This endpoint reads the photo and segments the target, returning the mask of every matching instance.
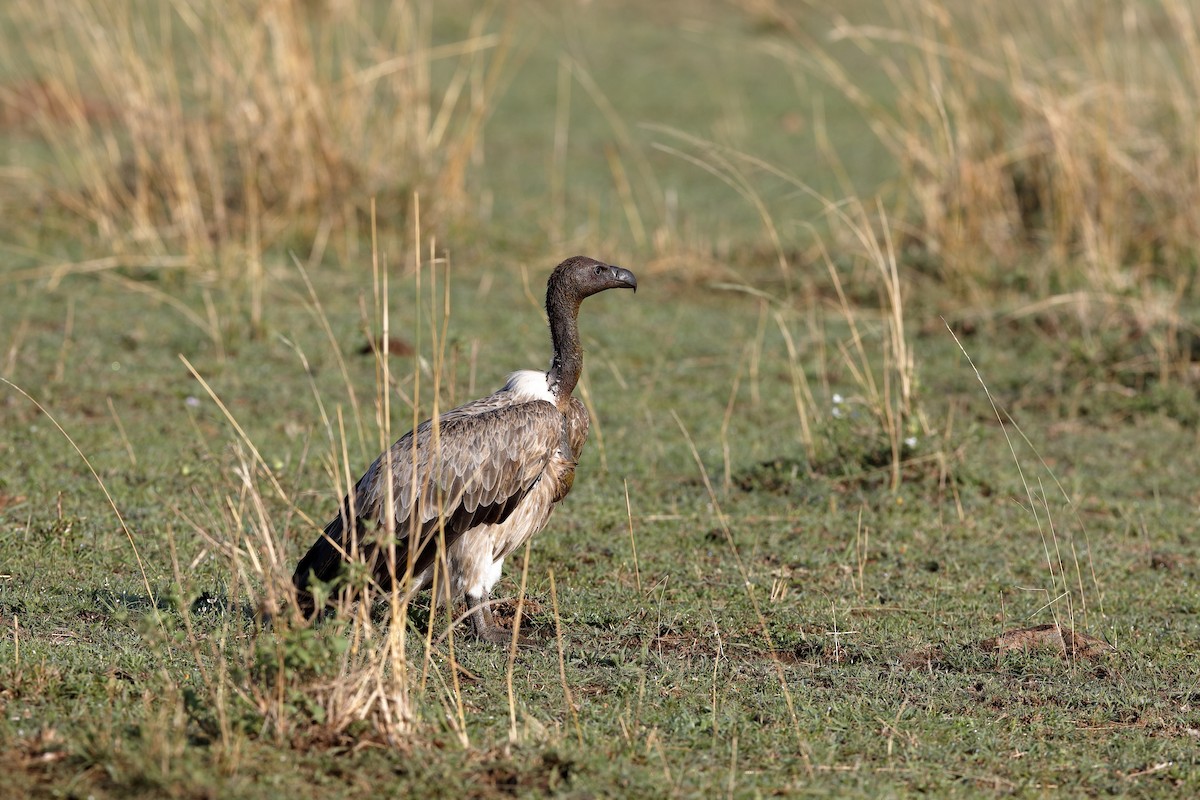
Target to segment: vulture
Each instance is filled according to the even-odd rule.
[[[446,558],[439,583],[451,598],[465,597],[471,630],[478,639],[500,645],[512,640],[509,632],[495,624],[489,603],[491,590],[500,578],[504,560],[544,527],[555,505],[569,493],[590,425],[583,402],[571,395],[581,375],[583,355],[578,328],[578,312],[583,299],[609,289],[638,287],[631,271],[579,255],[559,263],[548,278],[546,302],[553,352],[549,371],[522,370],[512,373],[500,390],[423,422],[374,461],[345,498],[339,511],[298,564],[293,577],[300,611],[310,618],[319,612],[312,583],[333,581],[351,558],[366,564],[378,586],[389,591],[396,579],[412,594],[431,585],[442,541]],[[395,536],[394,562],[386,539],[389,531]]]

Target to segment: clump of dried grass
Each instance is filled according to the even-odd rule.
[[[1126,293],[1158,281],[1171,288],[1193,264],[1200,223],[1193,212],[1200,199],[1200,40],[1195,9],[1179,0],[1158,0],[1143,4],[1095,4],[1064,1],[1035,5],[983,2],[952,8],[914,0],[893,0],[891,25],[857,25],[839,18],[817,58],[821,73],[867,113],[871,126],[901,167],[898,191],[910,228],[909,245],[926,253],[938,275],[970,291],[1019,282],[1037,296],[1083,286],[1096,291]],[[876,60],[887,82],[886,101],[875,100],[829,55],[839,42],[851,43]]]
[[[886,21],[865,23],[834,13],[821,33],[776,3],[765,4],[772,24],[795,44],[772,49],[788,64],[820,76],[860,111],[897,166],[898,178],[882,189],[906,283],[923,274],[939,299],[976,308],[1009,310],[1020,316],[1033,308],[1054,310],[1062,330],[1086,334],[1098,309],[1120,311],[1114,323],[1142,344],[1147,379],[1195,381],[1189,348],[1197,330],[1184,311],[1198,290],[1194,277],[1200,228],[1200,80],[1200,21],[1193,6],[1179,0],[1104,5],[1061,0],[1033,5],[992,1],[949,6],[918,0],[888,0]]]
[[[224,614],[216,631],[201,631],[191,610],[180,608],[185,634],[181,639],[200,676],[188,712],[213,739],[235,750],[242,728],[294,743],[372,741],[389,746],[404,746],[419,724],[418,708],[429,681],[446,719],[464,745],[468,743],[452,634],[445,652],[431,645],[437,615],[431,612],[424,632],[410,625],[411,573],[396,555],[394,530],[380,532],[393,574],[392,587],[380,587],[366,570],[350,567],[344,579],[360,591],[339,594],[331,618],[311,620],[300,614],[290,576],[296,561],[295,539],[303,548],[318,535],[322,525],[307,514],[206,379],[185,358],[185,364],[235,433],[228,480],[216,486],[216,502],[203,498],[194,512],[179,511],[181,520],[221,562],[229,591],[223,605],[255,612],[257,622],[269,621],[269,625],[248,624],[240,615]],[[448,370],[446,343],[450,307],[446,263],[429,265],[429,306],[422,302],[422,276],[426,269],[418,249],[414,252],[418,326],[427,321],[434,356],[428,364],[435,417]],[[371,409],[362,404],[344,372],[352,419],[327,414],[325,401],[313,390],[329,452],[326,461],[334,499],[349,491],[358,468],[349,455],[352,427],[362,436]],[[376,353],[378,373],[373,406],[380,450],[392,443],[390,332],[387,271],[373,252],[373,311],[385,347]],[[423,361],[413,353],[413,418],[419,417]],[[183,597],[196,589],[173,553],[174,579]],[[329,331],[329,322],[314,293],[312,310],[318,325]],[[418,221],[413,237],[422,238]],[[308,359],[297,349],[302,365]]]
[[[7,6],[20,43],[0,57],[0,66],[14,81],[0,95],[8,119],[24,135],[34,135],[47,162],[24,176],[25,207],[59,207],[87,226],[99,248],[119,253],[184,253],[205,264],[232,262],[240,270],[247,252],[253,257],[272,245],[296,241],[301,253],[319,255],[330,245],[354,251],[367,228],[372,197],[384,218],[402,218],[415,190],[427,196],[426,211],[451,213],[465,202],[465,175],[505,63],[506,39],[481,12],[463,40],[436,44],[432,32],[433,3],[414,0],[376,9],[341,2],[311,3],[271,0],[258,3],[160,4],[120,0],[72,0],[48,4],[16,0]]]
[[[279,510],[290,502],[266,466],[240,447],[231,485],[221,500],[192,514],[180,512],[184,521],[227,570],[228,595],[219,599],[203,594],[198,602],[180,608],[181,641],[198,676],[187,697],[188,714],[200,730],[223,746],[236,749],[239,736],[249,731],[280,741],[321,743],[363,739],[394,746],[405,741],[415,722],[411,692],[412,676],[406,650],[407,602],[398,596],[375,618],[369,601],[345,609],[326,625],[314,626],[300,617],[293,601],[285,524],[292,516]],[[187,572],[176,560],[174,577],[183,594],[193,591]],[[205,619],[206,603],[223,611],[216,620]]]

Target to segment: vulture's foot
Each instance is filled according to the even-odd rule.
[[[512,644],[513,632],[509,629],[498,626],[489,626],[491,627],[476,628],[474,632],[476,637],[481,641],[491,644],[507,648]],[[517,644],[520,646],[525,646],[531,643],[526,636],[519,636]]]
[[[468,618],[474,635],[477,639],[494,645],[506,647],[510,646],[513,640],[513,631],[496,623],[486,597],[475,603]],[[517,646],[528,647],[538,644],[538,640],[525,635],[517,635]]]

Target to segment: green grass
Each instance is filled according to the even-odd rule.
[[[1050,383],[1050,369],[1006,364],[1007,349],[969,342],[982,371],[1024,381],[1026,431],[1072,495],[1091,550],[1081,553],[1089,632],[1107,637],[1118,653],[1098,662],[984,653],[976,643],[1011,627],[1048,621],[1047,592],[1056,591],[1018,474],[983,396],[941,334],[918,340],[930,418],[958,409],[950,474],[963,504],[963,518],[931,466],[914,466],[899,494],[844,460],[814,476],[777,470],[769,483],[758,465],[773,458],[801,460],[787,375],[764,369],[756,405],[743,382],[731,431],[733,488],[721,490],[720,420],[745,339],[754,336],[757,308],[650,285],[635,297],[594,299],[585,310],[589,387],[599,410],[608,470],[591,442],[576,490],[530,556],[531,625],[550,638],[544,648],[519,653],[515,679],[519,740],[509,748],[504,654],[480,645],[458,645],[470,748],[461,750],[432,698],[417,699],[424,723],[402,754],[295,743],[279,747],[250,728],[223,745],[211,740],[210,710],[186,706],[181,695],[197,677],[190,655],[156,628],[128,544],[86,470],[53,426],[13,391],[5,394],[3,584],[4,751],[27,791],[190,796],[194,793],[253,796],[317,785],[334,797],[365,786],[424,786],[433,794],[539,791],[709,794],[733,785],[735,793],[1037,792],[1051,785],[1082,793],[1149,793],[1198,779],[1194,753],[1197,613],[1192,509],[1193,432],[1163,414],[1073,420],[1049,411],[1060,399],[1026,388]],[[231,579],[211,553],[175,588],[166,543],[173,538],[185,565],[205,549],[179,515],[206,520],[229,488],[234,437],[206,398],[194,409],[186,399],[200,394],[174,354],[181,351],[206,374],[304,510],[319,519],[333,512],[335,496],[310,446],[317,414],[301,367],[281,336],[308,352],[322,390],[337,402],[339,381],[291,277],[277,279],[268,335],[258,341],[230,336],[223,365],[203,338],[181,330],[178,315],[81,277],[54,294],[31,293],[14,313],[26,322],[13,379],[36,393],[89,456],[130,522],[169,628],[179,627],[177,602],[226,593]],[[543,330],[518,285],[498,275],[483,303],[474,279],[456,287],[451,326],[467,343],[480,337],[479,389],[496,383],[510,366],[541,361]],[[322,282],[334,325],[360,386],[373,381],[371,358],[356,356],[355,275]],[[779,661],[771,657],[739,571],[672,411],[693,436],[762,609]],[[576,727],[559,679],[548,571],[555,573]],[[1076,538],[1074,514],[1054,499],[1047,475],[1024,449],[1022,467],[1044,480],[1060,541]],[[235,642],[254,636],[235,610],[194,615],[209,636],[231,623]],[[73,298],[77,316],[61,382],[52,376],[63,339],[55,331]],[[295,558],[313,534],[294,517],[283,534]],[[138,463],[131,462],[105,404],[112,397]],[[905,656],[931,646],[940,652],[928,666],[905,666]],[[638,553],[636,572],[623,503],[627,481]],[[780,363],[782,343],[767,335],[763,363]],[[523,322],[502,324],[505,308],[519,308]],[[1139,779],[1122,776],[1168,762],[1170,766]],[[796,708],[793,722],[781,691],[781,674]],[[520,574],[510,571],[502,593],[515,594]],[[411,308],[411,297],[397,288],[394,308]],[[856,546],[860,517],[869,537]],[[12,633],[19,618],[20,661]],[[822,435],[848,436],[831,424]]]
[[[261,320],[251,312],[248,284],[142,270],[0,283],[0,374],[38,399],[84,452],[127,521],[153,597],[148,597],[133,547],[86,466],[49,418],[7,384],[0,393],[0,762],[9,792],[41,797],[518,796],[1188,796],[1200,786],[1200,607],[1195,516],[1199,404],[1185,379],[1159,380],[1151,348],[1120,318],[1095,328],[1049,310],[1011,318],[992,308],[960,305],[905,263],[906,315],[919,389],[899,488],[890,487],[890,449],[839,346],[852,347],[848,324],[816,260],[793,264],[794,294],[786,296],[757,215],[721,182],[651,146],[665,137],[637,123],[658,123],[759,154],[826,189],[835,185],[803,133],[790,140],[781,116],[801,103],[790,84],[759,86],[764,46],[783,34],[725,6],[698,5],[689,24],[594,4],[573,15],[547,3],[516,43],[525,59],[489,123],[477,190],[494,194],[491,218],[458,223],[450,240],[452,300],[443,405],[493,389],[510,370],[544,364],[548,346],[536,295],[561,250],[585,247],[639,272],[639,293],[591,299],[583,310],[587,389],[598,414],[573,492],[530,552],[525,622],[546,644],[516,653],[509,717],[508,653],[467,641],[433,647],[425,689],[418,687],[427,604],[418,601],[408,653],[416,669],[412,736],[391,747],[366,724],[329,737],[303,694],[332,676],[346,627],[261,630],[229,560],[197,528],[226,543],[240,531],[226,510],[250,499],[237,476],[247,448],[178,356],[196,366],[271,467],[291,503],[254,481],[290,564],[308,544],[341,495],[329,471],[336,462],[315,397],[345,417],[349,469],[360,472],[378,452],[374,358],[358,353],[374,323],[371,268],[365,259],[315,270],[312,277],[364,415],[361,439],[339,363],[290,258],[267,253]],[[563,216],[547,211],[559,52],[585,63],[633,138],[625,145],[574,84]],[[653,230],[653,193],[676,187],[683,212],[679,236],[662,246],[634,241],[604,145],[616,147],[631,177],[645,158],[655,182],[635,185],[635,200]],[[1072,660],[1047,652],[995,654],[981,640],[1057,618],[1112,644],[1110,655]],[[876,277],[844,251],[836,259],[878,380],[885,370]],[[267,690],[274,656],[288,660],[288,729],[281,730],[239,697],[214,697],[207,676],[223,665],[246,693]],[[389,298],[392,334],[432,359],[427,296],[418,301],[410,272],[394,266]],[[813,450],[804,447],[788,351],[774,312],[792,335],[812,394]],[[413,356],[393,357],[392,431],[404,432],[412,421]],[[807,213],[784,186],[762,185],[763,197],[800,242]],[[828,125],[848,148],[867,138],[846,101],[827,96]],[[69,239],[36,254],[10,248],[4,270],[87,248]],[[942,317],[947,317],[998,404],[1017,421],[1004,429]],[[845,160],[863,184],[890,176],[876,156]],[[521,559],[512,560],[498,594],[518,595]],[[457,730],[451,679],[456,664],[465,729]],[[770,302],[713,283],[741,283],[771,295]],[[387,237],[404,237],[409,221],[387,219]],[[448,19],[447,39],[465,31],[467,15]],[[421,409],[431,407],[430,376],[422,375]],[[718,282],[692,266],[718,261]],[[407,251],[387,250],[389,264],[406,264]]]

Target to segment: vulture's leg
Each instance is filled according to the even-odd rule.
[[[512,640],[512,632],[496,624],[490,604],[490,593],[485,590],[479,597],[466,596],[466,600],[471,609],[469,615],[472,631],[479,640],[498,645],[509,645]]]

